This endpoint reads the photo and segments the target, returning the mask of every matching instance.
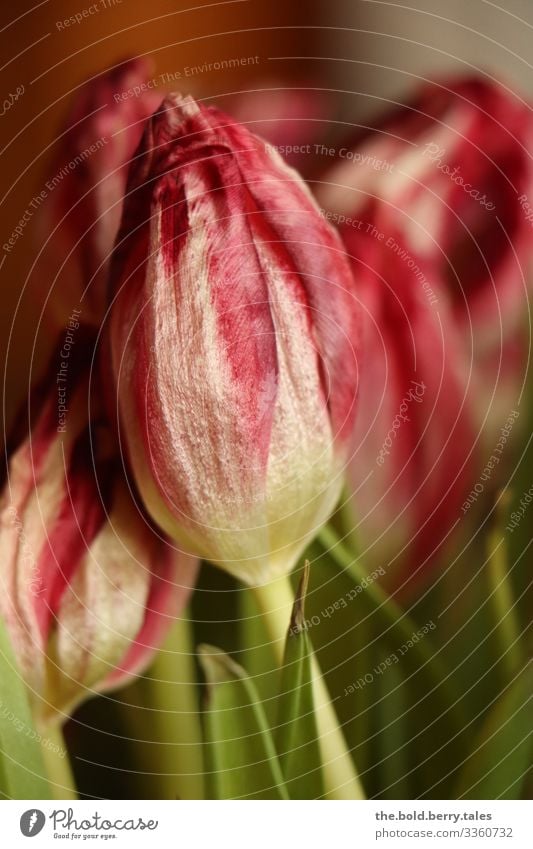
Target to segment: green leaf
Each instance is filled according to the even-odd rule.
[[[438,618],[413,619],[384,591],[379,581],[379,569],[368,574],[357,558],[340,540],[333,527],[329,525],[321,530],[317,541],[324,553],[312,569],[321,586],[309,596],[313,606],[313,642],[321,667],[327,670],[327,684],[355,760],[364,764],[365,786],[370,796],[379,796],[389,780],[384,773],[382,758],[377,757],[376,730],[366,740],[362,739],[365,718],[369,716],[371,728],[375,729],[374,705],[382,697],[378,690],[378,676],[373,672],[383,648],[393,662],[397,657],[403,680],[402,692],[405,708],[403,712],[408,744],[402,752],[408,768],[404,773],[412,795],[439,798],[450,791],[457,778],[450,769],[450,764],[458,763],[464,752],[464,729],[467,722],[464,698],[455,685],[453,673],[441,659],[444,653],[435,647],[431,632],[438,631]]]
[[[511,685],[500,697],[494,705],[486,718],[468,759],[465,764],[459,780],[456,798],[471,799],[513,799],[520,798],[521,788],[531,763],[532,748],[531,705],[533,694],[533,666],[530,661],[524,668]]]
[[[282,770],[291,799],[315,799],[323,796],[322,767],[314,705],[312,675],[312,650],[305,624],[304,604],[309,574],[309,562],[306,561],[296,596],[286,643],[278,705],[278,717],[276,733],[276,744]]]
[[[207,691],[204,724],[208,778],[212,787],[208,797],[216,799],[289,799],[269,726],[262,706],[253,683],[244,669],[218,648],[202,644],[199,648],[200,661],[207,680]]]
[[[0,795],[14,799],[48,799],[52,798],[46,777],[41,748],[41,737],[35,730],[28,700],[26,687],[18,671],[16,661],[3,623],[0,618]]]
[[[485,572],[488,593],[487,599],[492,615],[493,640],[497,645],[498,670],[503,677],[504,684],[508,682],[523,665],[525,659],[522,652],[521,629],[517,616],[517,608],[514,597],[507,553],[507,543],[504,527],[506,510],[510,499],[510,494],[507,490],[498,493],[489,525],[487,540],[488,551]]]
[[[320,533],[318,539],[325,552],[352,581],[358,604],[366,611],[366,618],[373,617],[381,630],[379,641],[384,641],[395,648],[405,640],[409,641],[418,628],[418,624],[384,591],[374,573],[368,575],[358,561],[342,543],[331,526],[325,526]],[[439,692],[450,703],[449,723],[456,731],[462,727],[465,717],[464,708],[453,688],[448,670],[435,652],[429,639],[416,641],[408,655],[409,667],[418,672],[427,690]]]
[[[376,729],[373,742],[376,752],[376,758],[379,764],[381,789],[380,798],[391,799],[410,799],[408,754],[410,741],[409,714],[409,698],[404,678],[399,664],[389,664],[390,656],[382,652],[378,664],[374,667],[377,671],[376,678],[377,699],[373,707],[373,723]],[[367,691],[372,691],[367,687]]]
[[[533,563],[533,525],[530,512],[532,508],[528,503],[531,493],[533,461],[533,363],[530,357],[523,380],[522,389],[516,401],[516,410],[510,412],[514,417],[519,412],[519,417],[513,426],[512,433],[505,448],[507,459],[505,483],[511,494],[506,530],[508,535],[509,561],[512,565],[511,578],[523,628],[529,627],[531,610],[533,602],[533,585],[531,581],[531,570]],[[528,335],[533,318],[531,304],[523,325]]]

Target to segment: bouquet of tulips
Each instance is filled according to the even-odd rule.
[[[64,175],[38,212],[38,293],[49,340],[49,363],[24,404],[7,442],[0,520],[1,683],[0,687],[1,791],[8,798],[74,798],[77,793],[120,797],[238,799],[527,798],[531,750],[527,703],[532,681],[525,634],[530,623],[530,499],[529,284],[533,245],[533,122],[529,105],[503,87],[482,78],[435,80],[361,130],[316,144],[319,108],[308,91],[267,98],[268,120],[248,94],[232,100],[232,117],[211,104],[149,88],[145,63],[134,59],[97,78],[80,91],[50,173]]]

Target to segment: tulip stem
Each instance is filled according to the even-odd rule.
[[[45,767],[52,795],[55,800],[77,800],[78,796],[71,767],[68,752],[60,725],[48,727],[42,734],[42,743],[41,748]]]
[[[503,525],[503,513],[508,504],[508,497],[504,492],[495,508],[497,514],[494,526],[490,529],[488,538],[487,575],[490,593],[489,597],[492,608],[495,624],[495,632],[501,653],[500,659],[504,671],[506,683],[512,681],[518,670],[522,668],[524,661],[521,651],[520,642],[521,630],[516,614],[516,606],[514,601],[507,559],[507,553],[505,539],[500,529]]]
[[[361,799],[365,798],[363,789],[341,730],[325,683],[316,658],[313,654],[311,658],[316,716],[326,793],[328,799]],[[294,600],[294,594],[289,578],[285,575],[283,578],[252,588],[267,632],[272,642],[272,647],[279,666],[283,664],[285,644]]]

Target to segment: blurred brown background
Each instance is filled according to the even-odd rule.
[[[331,87],[350,92],[344,99],[345,108],[350,117],[356,114],[361,118],[384,105],[382,98],[400,99],[422,79],[448,73],[466,74],[481,72],[506,84],[513,90],[527,96],[533,95],[533,3],[529,0],[408,0],[334,0],[320,3],[319,20],[324,27],[320,55],[328,58],[324,64]]]
[[[183,71],[188,66],[199,66],[232,58],[259,56],[259,61],[241,67],[195,74],[179,88],[214,97],[254,86],[252,81],[282,75],[289,80],[305,72],[305,61],[297,59],[277,60],[268,57],[316,55],[318,30],[308,27],[318,18],[315,1],[298,5],[280,1],[236,0],[220,3],[178,0],[152,0],[147,4],[126,0],[44,0],[25,1],[15,4],[1,4],[0,33],[4,63],[2,71],[2,100],[24,85],[24,94],[9,106],[2,117],[1,224],[2,245],[6,241],[36,193],[42,188],[64,114],[78,87],[88,78],[130,56],[150,55],[155,63],[155,74]],[[2,332],[1,363],[7,362],[7,380],[3,394],[8,419],[26,390],[29,368],[34,375],[41,369],[47,342],[44,329],[36,335],[38,312],[30,297],[22,295],[36,252],[31,220],[10,254],[0,251],[2,291],[1,328]],[[83,20],[65,25],[64,20],[81,13]],[[32,362],[34,340],[38,342]]]

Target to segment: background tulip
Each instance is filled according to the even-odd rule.
[[[268,78],[261,81],[261,85],[232,97],[223,99],[220,105],[249,130],[272,144],[288,164],[295,168],[305,177],[311,173],[319,160],[318,151],[333,111],[331,101],[318,87],[311,84],[311,79],[289,87],[282,79]]]
[[[316,187],[320,204],[336,213],[370,221],[377,206],[385,232],[398,231],[406,251],[432,263],[433,287],[450,306],[466,359],[474,367],[470,393],[475,402],[478,426],[490,448],[519,395],[526,358],[525,320],[533,243],[532,221],[527,219],[532,187],[531,148],[533,129],[530,105],[500,85],[475,77],[429,83],[420,88],[410,101],[382,115],[373,126],[344,143],[344,149],[357,152],[357,160],[342,157]]]
[[[453,538],[453,530],[463,515],[461,508],[475,477],[475,431],[468,388],[468,373],[453,318],[446,304],[435,296],[433,264],[408,251],[400,233],[385,229],[387,222],[376,217],[361,229],[346,227],[341,230],[360,285],[361,300],[365,308],[364,338],[365,364],[361,376],[355,452],[349,468],[356,531],[367,565],[386,569],[382,581],[390,591],[411,590],[428,575]]]
[[[105,305],[105,287],[110,256],[119,225],[128,168],[143,131],[145,121],[162,100],[162,94],[147,86],[151,63],[139,58],[126,62],[86,83],[76,96],[48,172],[46,201],[39,209],[38,223],[41,254],[37,260],[38,289],[41,299],[46,301],[46,319],[57,327],[64,327],[72,308],[81,308],[85,324],[99,325]]]
[[[73,359],[69,364],[66,421],[58,411],[56,372],[61,357],[54,356],[49,375],[37,394],[45,397],[31,432],[11,454],[6,481],[0,503],[0,605],[22,673],[27,683],[37,719],[43,724],[61,721],[83,700],[95,693],[117,686],[144,669],[186,600],[196,573],[196,561],[175,552],[139,512],[121,472],[120,463],[111,433],[89,393],[89,353],[87,365],[80,370]]]
[[[338,498],[353,433],[358,371],[358,308],[351,273],[336,234],[322,218],[300,178],[259,139],[219,111],[199,107],[192,99],[170,96],[149,123],[132,170],[111,274],[112,310],[110,339],[120,415],[137,483],[150,513],[171,536],[198,554],[217,563],[250,584],[289,572],[301,551],[330,514]]]

